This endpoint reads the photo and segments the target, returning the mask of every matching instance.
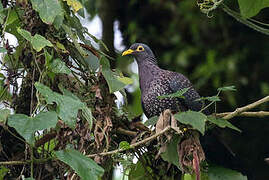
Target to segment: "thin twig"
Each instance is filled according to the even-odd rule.
[[[171,126],[169,126],[167,127],[158,133],[155,134],[149,137],[137,142],[130,145],[130,148],[134,148],[141,145],[153,140],[154,139],[155,139],[159,136],[163,134],[171,129]],[[87,157],[103,156],[111,155],[114,154],[125,151],[127,149],[117,149],[112,151],[100,153],[87,155]]]
[[[267,96],[255,102],[240,108],[238,108],[234,111],[223,117],[223,119],[226,119],[227,120],[239,115],[240,114],[244,112],[254,108],[259,105],[269,101],[269,96]]]
[[[124,129],[120,127],[118,129],[117,127],[117,132],[121,134],[135,137],[137,134],[137,132]]]
[[[257,117],[261,118],[264,117],[269,116],[269,112],[265,111],[260,111],[256,112],[242,112],[242,113],[237,115],[237,116],[246,117]],[[231,113],[233,112],[225,112],[223,113],[219,113],[215,114],[215,116],[220,118],[226,116]]]
[[[6,161],[0,162],[0,165],[23,165],[30,164],[32,161],[30,160],[27,160],[23,161]],[[55,158],[50,157],[52,158],[42,159],[33,159],[33,162],[35,164],[41,164],[54,159]]]

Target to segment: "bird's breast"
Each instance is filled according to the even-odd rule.
[[[170,89],[168,84],[164,83],[166,81],[161,82],[160,80],[156,80],[155,82],[153,79],[153,81],[149,83],[147,87],[142,92],[142,100],[143,108],[144,112],[148,118],[149,118],[153,116],[157,116],[166,109],[177,110],[178,108],[179,103],[177,99],[175,98],[163,98],[159,97],[161,96],[173,93],[172,92]]]

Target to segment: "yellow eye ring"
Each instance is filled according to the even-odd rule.
[[[139,45],[136,50],[137,51],[144,51],[144,47],[140,45]]]

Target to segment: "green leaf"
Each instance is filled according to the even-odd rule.
[[[59,0],[31,0],[34,11],[35,9],[39,14],[39,15],[43,22],[48,24],[52,24],[54,20],[57,15],[62,16],[63,16],[63,14],[61,6]]]
[[[217,96],[211,96],[209,97],[202,97],[198,99],[194,100],[197,101],[205,100],[213,102],[221,101],[219,97]]]
[[[56,29],[59,30],[61,27],[63,23],[64,17],[62,14],[61,15],[57,15],[54,20],[53,24]]]
[[[185,98],[183,94],[187,92],[190,88],[189,86],[188,88],[184,88],[174,93],[167,95],[158,96],[158,98],[162,99],[163,98],[175,98],[176,97],[185,99],[183,98]]]
[[[196,175],[194,174],[190,174],[186,173],[188,174],[184,174],[182,180],[196,180]],[[211,180],[211,179],[209,179],[208,174],[204,172],[200,172],[200,179],[202,180]],[[215,180],[213,178],[212,180]]]
[[[227,87],[222,87],[217,89],[217,91],[236,91],[235,86],[225,86]]]
[[[16,11],[14,10],[10,10],[10,13],[7,20],[6,25],[8,26],[12,24],[17,20],[18,20],[18,15]]]
[[[8,173],[9,169],[3,166],[1,166],[0,169],[0,179],[3,180],[6,174]]]
[[[163,160],[173,164],[178,167],[179,171],[180,169],[180,167],[178,153],[177,148],[178,144],[181,139],[182,138],[178,135],[174,135],[171,140],[167,145],[166,151],[165,152],[161,154],[161,156]]]
[[[1,109],[0,112],[0,123],[5,123],[10,113],[10,110],[8,109]]]
[[[242,175],[241,173],[234,170],[229,169],[218,166],[209,166],[208,173],[209,179],[212,180],[247,180],[247,177]]]
[[[156,124],[158,120],[158,116],[154,116],[152,117],[145,122],[144,125],[149,126],[151,126],[156,125]]]
[[[132,166],[131,165],[131,169],[129,173],[128,180],[152,180],[152,175],[151,177],[152,169],[148,166],[145,167],[139,160],[137,163]]]
[[[238,0],[239,5],[241,14],[243,17],[248,18],[252,17],[258,14],[260,10],[264,8],[269,7],[269,0]]]
[[[31,43],[33,47],[37,52],[41,51],[44,47],[49,46],[49,47],[53,47],[52,43],[42,36],[38,34],[34,34],[36,35],[32,38]]]
[[[236,127],[227,120],[221,119],[222,118],[217,118],[213,116],[208,116],[207,119],[209,121],[212,123],[213,123],[222,128],[223,128],[227,127],[240,132],[242,131]]]
[[[6,48],[2,47],[0,47],[0,53],[6,53],[7,52]]]
[[[82,116],[88,121],[89,125],[89,128],[91,131],[93,123],[93,118],[91,109],[89,108],[85,105],[82,109]]]
[[[23,36],[26,40],[30,41],[30,42],[35,50],[38,52],[42,50],[43,48],[47,46],[52,47],[53,47],[53,46],[50,41],[49,41],[45,38],[42,36],[38,34],[35,34],[35,36],[32,36],[31,33],[23,29],[19,28],[18,27],[17,31],[19,34]]]
[[[56,58],[58,59],[54,59],[51,64],[50,67],[52,71],[52,72],[56,73],[60,73],[69,74],[71,73],[71,70],[67,67],[63,61],[60,60],[62,59]]]
[[[131,78],[125,77],[117,77],[118,80],[122,82],[126,85],[134,83],[133,82],[133,80]]]
[[[205,122],[207,118],[207,116],[202,113],[194,111],[187,111],[185,112],[181,112],[174,115],[175,119],[184,124],[186,124],[190,125],[195,129],[196,129],[202,133],[204,136],[205,128]]]
[[[97,164],[91,159],[80,153],[80,152],[73,149],[65,149],[67,150],[57,151],[55,153],[58,159],[69,165],[72,169],[74,169],[81,178],[83,180],[89,180],[89,179],[93,180],[97,180],[102,177],[103,173],[104,173],[104,169]]]
[[[126,141],[121,141],[119,145],[119,149],[122,149],[127,150],[131,148],[129,143]]]
[[[83,8],[80,2],[76,0],[64,0],[62,1],[66,1],[68,5],[72,7],[74,10],[76,12],[82,8]]]
[[[27,116],[27,115],[22,114],[18,114],[10,115],[8,118],[8,125],[15,128],[18,132],[29,144],[33,145],[34,143],[34,134],[36,131],[50,128],[55,127],[58,121],[57,115],[54,111],[51,111],[47,112],[42,112],[32,118]]]
[[[27,40],[31,42],[32,38],[32,37],[31,33],[23,29],[19,28],[18,27],[17,32]]]
[[[116,91],[118,91],[122,89],[126,86],[126,84],[119,80],[118,81],[118,77],[111,71],[109,61],[104,57],[103,56],[100,60],[100,64],[102,65],[102,73],[105,78],[107,82],[109,87],[110,93],[112,93]]]
[[[74,95],[70,92],[69,91],[70,94],[66,95],[67,94],[62,95],[58,93],[54,92],[48,87],[40,83],[36,82],[35,85],[36,89],[43,95],[46,100],[48,104],[52,104],[54,101],[57,105],[57,111],[56,111],[59,117],[72,128],[74,128],[76,123],[77,118],[77,114],[79,109],[83,109],[85,105],[79,99],[79,98]],[[70,95],[71,94],[72,94],[72,96]]]
[[[3,7],[1,0],[0,2],[0,12],[2,12],[4,8]]]
[[[86,62],[90,69],[91,70],[94,72],[98,71],[97,70],[100,66],[100,62],[98,58],[89,51],[85,51],[87,52],[87,57],[85,58],[85,62]]]
[[[33,145],[34,143],[34,136],[32,129],[31,131],[31,127],[28,127],[28,123],[29,125],[32,121],[33,120],[26,115],[22,114],[16,114],[14,115],[9,116],[8,121],[8,125],[15,128],[17,131],[26,141],[27,142]]]

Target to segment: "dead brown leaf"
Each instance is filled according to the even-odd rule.
[[[196,178],[199,178],[200,180],[200,162],[204,161],[205,160],[205,156],[204,152],[200,143],[199,137],[199,133],[195,131],[191,131],[188,137],[184,140],[179,143],[178,146],[179,164],[180,164],[182,169],[184,172],[188,172],[188,171],[190,167],[194,170],[196,174]]]

